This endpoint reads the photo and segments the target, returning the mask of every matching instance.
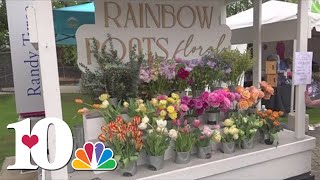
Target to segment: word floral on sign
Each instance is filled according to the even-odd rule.
[[[101,0],[95,1],[96,13],[96,25],[84,25],[79,28],[76,35],[78,48],[78,62],[87,66],[90,70],[94,71],[98,65],[95,61],[93,50],[93,39],[96,39],[99,50],[110,46],[110,40],[118,53],[119,59],[125,61],[129,59],[129,53],[135,45],[139,52],[145,53],[149,55],[155,53],[165,59],[182,58],[193,58],[205,55],[209,51],[213,49],[221,50],[230,45],[231,32],[229,27],[220,23],[221,11],[224,7],[222,2],[209,0],[188,1],[178,0],[167,0],[155,1],[139,0],[135,1],[125,0]],[[107,33],[111,34],[111,38],[108,38]]]

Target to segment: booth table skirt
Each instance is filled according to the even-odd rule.
[[[167,160],[164,163],[164,168],[158,171],[151,171],[147,169],[146,165],[142,165],[138,167],[138,171],[136,175],[131,177],[123,177],[116,171],[99,174],[95,174],[89,171],[77,171],[70,174],[70,179],[92,179],[96,177],[103,179],[187,179],[285,179],[309,172],[311,171],[311,154],[312,150],[315,146],[315,138],[306,135],[303,139],[297,140],[294,136],[294,132],[286,130],[279,133],[279,147],[258,144],[252,149],[236,149],[236,152],[232,154],[225,154],[218,152],[214,153],[210,159],[200,159],[193,155],[190,164],[175,164],[173,159]]]

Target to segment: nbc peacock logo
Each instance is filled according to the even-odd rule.
[[[113,151],[109,148],[105,148],[104,144],[100,142],[98,142],[94,144],[90,142],[87,142],[83,147],[76,150],[75,154],[76,158],[72,161],[72,167],[76,170],[99,170],[110,171],[114,170],[117,166],[117,164],[116,160],[112,158],[114,154],[113,155]]]

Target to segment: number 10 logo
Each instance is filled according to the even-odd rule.
[[[68,162],[72,154],[73,146],[73,140],[71,131],[68,125],[64,121],[57,118],[44,118],[36,123],[31,132],[31,126],[30,119],[26,119],[22,121],[16,123],[10,124],[6,127],[9,129],[15,129],[15,164],[7,167],[7,169],[37,169],[39,165],[42,169],[50,170],[54,170],[59,169],[65,166]],[[49,162],[47,153],[48,141],[48,132],[49,126],[54,126],[49,130],[54,129],[55,133],[55,141],[50,143],[55,143],[55,149],[54,160],[51,162]],[[30,161],[31,156],[37,165],[32,165]]]

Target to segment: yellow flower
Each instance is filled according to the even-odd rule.
[[[172,106],[168,106],[167,109],[168,113],[172,113],[175,112],[175,108]]]
[[[123,105],[123,106],[127,108],[129,105],[129,103],[128,102],[124,102]]]
[[[165,100],[160,100],[159,105],[167,105],[167,101]]]
[[[236,127],[232,127],[229,129],[229,133],[232,135],[238,134],[239,133],[239,129],[235,128]]]
[[[166,105],[160,105],[157,107],[161,110],[165,109],[166,107]]]
[[[138,110],[143,113],[145,113],[147,110],[145,104],[139,104]]]
[[[165,116],[161,116],[160,114],[159,119],[164,120],[165,118]]]
[[[100,106],[101,109],[106,109],[109,105],[109,104],[108,100],[105,100],[105,102],[104,100]]]
[[[177,112],[172,112],[174,113],[169,113],[169,117],[173,120],[177,119]]]
[[[161,110],[160,112],[160,116],[164,117],[168,114],[167,113],[165,110]]]
[[[144,102],[142,99],[138,99],[137,98],[136,103],[140,105],[141,104]]]
[[[154,106],[158,106],[158,99],[156,98],[152,98],[151,100],[151,104]]]
[[[229,128],[227,127],[226,126],[223,130],[223,131],[226,136],[229,132]]]
[[[217,143],[221,142],[221,136],[219,132],[218,134],[217,134],[213,136],[212,135],[212,140]]]
[[[166,100],[170,103],[173,104],[177,101],[176,100],[170,97]]]
[[[179,95],[175,93],[172,93],[171,96],[173,98],[176,100],[180,99]]]
[[[233,125],[234,123],[235,122],[231,119],[227,119],[223,122],[224,126],[228,126],[228,127]]]
[[[102,102],[109,99],[110,97],[110,95],[108,94],[102,94],[99,96],[99,100]]]

